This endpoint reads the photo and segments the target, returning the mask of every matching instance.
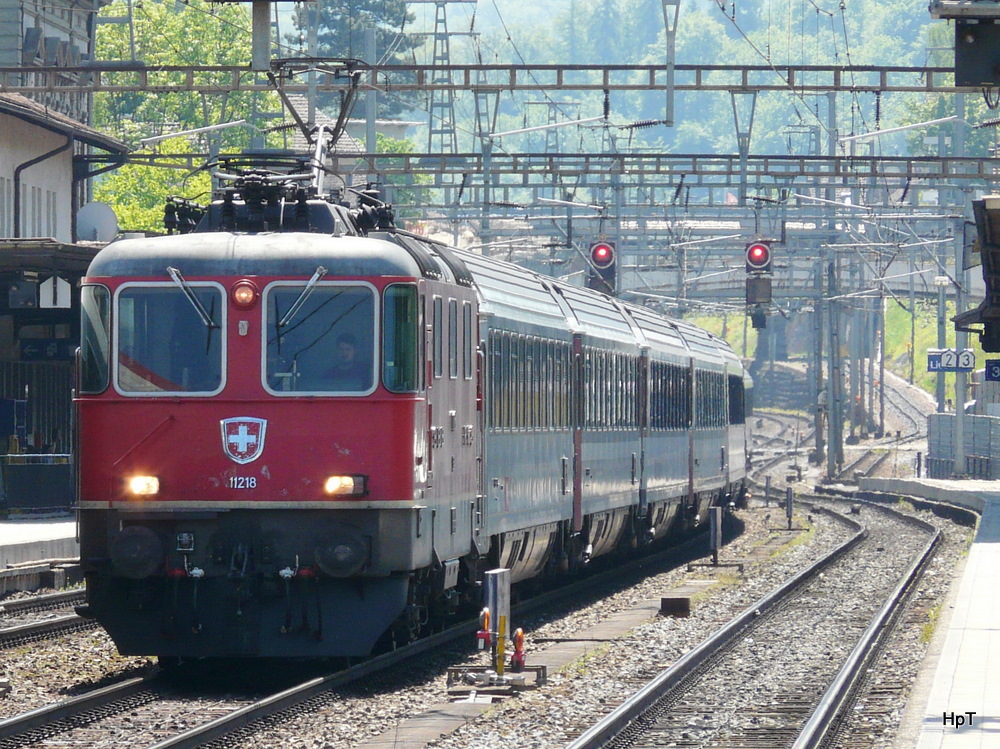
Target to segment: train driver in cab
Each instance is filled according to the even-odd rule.
[[[335,363],[329,373],[332,389],[338,391],[360,391],[369,389],[371,378],[371,364],[361,361],[367,357],[359,356],[356,338],[351,333],[344,333],[336,337],[334,355]]]

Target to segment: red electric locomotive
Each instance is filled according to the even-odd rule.
[[[655,335],[602,361],[594,338],[586,347],[565,321],[573,299],[548,324],[524,317],[525,330],[500,333],[494,322],[504,317],[487,298],[509,266],[463,254],[395,229],[387,208],[367,194],[353,210],[305,185],[302,171],[249,167],[205,210],[176,200],[168,208],[168,225],[194,229],[166,237],[118,240],[99,252],[84,279],[81,370],[78,395],[81,560],[87,583],[85,613],[102,623],[123,653],[168,657],[243,656],[307,657],[369,654],[379,641],[405,640],[476,592],[482,570],[501,564],[515,568],[515,580],[573,564],[619,546],[697,524],[709,503],[731,498],[742,490],[745,449],[744,372],[726,345],[712,338],[710,357],[688,349],[671,359]],[[677,456],[637,457],[643,433],[655,431],[651,377],[672,367],[681,373],[673,387],[687,383],[683,418],[726,412],[703,429],[707,453],[724,461],[704,476],[688,475]],[[587,399],[618,403],[600,439],[634,433],[637,447],[619,447],[598,482],[579,456],[596,413]],[[502,343],[513,335],[533,340],[535,369],[505,368],[499,356],[528,358]],[[714,406],[695,406],[696,358],[710,369]],[[645,318],[604,296],[577,290],[627,317],[639,337]],[[692,457],[697,440],[677,423],[662,428]],[[642,476],[659,459],[679,476]],[[520,442],[515,421],[533,410],[548,415],[524,422]],[[586,495],[592,478],[614,501]],[[497,383],[520,372],[527,381],[511,388]],[[513,269],[553,292],[539,276]],[[517,476],[546,475],[518,486]],[[496,435],[491,463],[488,435]]]

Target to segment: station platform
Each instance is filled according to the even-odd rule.
[[[895,746],[922,749],[984,749],[1000,746],[1000,586],[1000,481],[955,481],[924,479],[861,479],[860,490],[910,496],[962,506],[982,514],[979,525],[957,585],[943,604],[938,627],[930,646],[923,672],[912,692]]]
[[[15,566],[45,560],[76,559],[79,555],[79,546],[76,540],[76,521],[72,515],[67,514],[54,517],[39,518],[28,516],[0,520],[0,571]]]

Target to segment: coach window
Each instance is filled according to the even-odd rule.
[[[449,377],[452,379],[458,379],[459,361],[458,315],[457,300],[449,300],[449,320],[448,324],[449,346]]]
[[[501,362],[502,372],[500,384],[500,396],[502,405],[500,425],[501,429],[511,429],[513,419],[511,403],[512,399],[512,360],[513,354],[511,346],[511,336],[507,333],[503,333],[501,340]]]
[[[544,409],[545,395],[543,386],[542,341],[536,337],[532,342],[533,356],[532,362],[533,368],[533,373],[530,398],[533,405],[533,426],[537,429],[545,428]]]
[[[472,314],[472,305],[468,302],[463,302],[463,346],[464,354],[463,356],[464,378],[468,380],[472,379],[474,374],[473,359],[473,352],[475,349],[475,340],[473,335]]]
[[[441,378],[443,371],[443,341],[444,333],[443,326],[442,297],[433,297],[433,319],[432,324],[433,328],[432,332],[433,340],[433,355],[434,359],[433,368],[435,378]]]
[[[296,282],[276,282],[265,289],[266,324],[264,328],[265,382],[268,390],[277,394],[358,395],[373,392],[376,382],[376,290],[369,284],[331,282],[310,285]]]
[[[553,342],[544,339],[541,343],[541,360],[542,402],[542,424],[545,429],[550,429],[554,426],[553,413],[553,392],[552,369],[552,360]]]
[[[537,387],[538,367],[536,339],[528,338],[525,342],[525,356],[526,368],[525,387],[526,421],[525,425],[529,430],[538,427],[538,391]]]
[[[571,344],[561,345],[560,364],[561,373],[560,380],[561,402],[560,406],[561,414],[561,425],[565,428],[572,428],[576,425],[577,413],[575,409],[574,393],[575,389],[574,379],[573,354]]]
[[[520,417],[519,426],[524,429],[530,428],[531,424],[530,401],[531,343],[525,336],[519,336],[519,343],[520,369],[519,387]]]
[[[418,390],[418,384],[420,340],[417,289],[413,284],[393,284],[385,288],[383,299],[383,319],[382,323],[383,339],[383,381],[387,389],[394,392],[413,392]]]
[[[82,323],[81,328],[81,364],[80,383],[81,393],[94,394],[103,392],[108,387],[110,372],[109,360],[110,354],[110,294],[107,288],[102,286],[86,285],[81,290]]]
[[[613,403],[609,386],[610,356],[607,352],[598,352],[597,402],[598,428],[608,428],[612,422],[610,416]]]
[[[487,354],[488,358],[484,365],[487,369],[488,375],[486,395],[489,406],[488,416],[490,427],[495,430],[500,427],[500,386],[501,366],[499,337],[495,331],[490,331],[487,341]]]
[[[223,387],[223,349],[225,296],[219,284],[193,283],[184,280],[180,283],[131,285],[122,286],[117,295],[117,360],[114,383],[120,392],[139,395],[160,395],[178,393],[214,395]]]
[[[557,429],[561,429],[564,427],[562,410],[565,402],[565,390],[563,386],[562,355],[562,344],[557,342],[552,345],[552,383],[553,387],[552,394],[552,425]]]
[[[609,385],[610,417],[609,426],[616,428],[621,426],[621,397],[623,393],[623,381],[621,380],[620,357],[617,353],[609,355],[608,379]]]

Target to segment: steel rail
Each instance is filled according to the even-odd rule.
[[[70,718],[107,705],[116,701],[132,697],[150,688],[152,682],[159,678],[159,674],[152,674],[138,677],[74,697],[21,714],[0,721],[0,741],[14,738],[22,734],[48,726],[54,722]]]
[[[329,675],[315,678],[263,699],[148,747],[148,749],[192,749],[225,736],[258,720],[294,706],[322,693],[370,675],[464,636],[472,636],[478,628],[478,622],[468,622],[455,626],[393,652],[387,653]]]
[[[147,749],[192,749],[230,734],[256,721],[292,707],[325,692],[399,664],[411,658],[466,637],[471,637],[479,628],[478,620],[461,623],[395,651],[378,656],[339,672],[310,680],[235,711],[158,743]],[[592,592],[599,585],[620,581],[624,574],[655,574],[657,565],[667,563],[681,555],[690,554],[696,546],[705,543],[705,534],[699,534],[678,546],[619,565],[613,570],[592,575],[560,588],[552,593],[512,606],[512,614],[523,616],[531,612],[550,608],[554,602],[568,600],[575,595]]]
[[[910,518],[913,523],[922,526],[933,534],[920,555],[912,564],[866,630],[826,692],[820,700],[819,704],[793,744],[791,749],[815,749],[823,744],[852,702],[851,698],[881,646],[889,637],[907,599],[926,569],[941,538],[941,532],[931,524],[918,519]],[[896,512],[887,508],[866,502],[870,506],[885,512]]]
[[[479,627],[478,620],[468,620],[392,652],[381,655],[341,671],[312,679],[156,744],[155,749],[197,747],[247,726],[257,720],[292,707],[317,695],[395,665],[433,649],[466,638],[470,640]],[[6,740],[72,717],[133,696],[152,687],[158,673],[134,679],[31,711],[0,722],[0,747],[7,746]],[[595,587],[621,581],[623,574],[645,575],[657,573],[659,567],[690,556],[698,546],[705,544],[705,534],[698,534],[682,544],[642,557],[608,571],[593,574],[557,590],[513,606],[512,613],[521,616],[551,607],[554,601],[565,601],[578,594],[592,594]]]
[[[835,517],[855,527],[857,532],[827,555],[808,567],[779,587],[767,594],[682,657],[604,718],[585,732],[569,745],[566,749],[599,749],[634,723],[667,692],[673,689],[709,659],[735,640],[752,621],[774,608],[791,594],[812,580],[817,574],[857,545],[867,536],[867,529],[852,519],[830,513]]]
[[[75,589],[9,601],[0,602],[0,612],[9,614],[26,612],[38,609],[50,608],[83,601],[85,597],[85,591],[81,589]]]
[[[67,633],[74,630],[94,628],[98,626],[95,622],[81,617],[76,614],[71,614],[47,620],[0,629],[0,647],[7,647],[11,642],[37,639],[44,636],[51,636],[58,633]]]

